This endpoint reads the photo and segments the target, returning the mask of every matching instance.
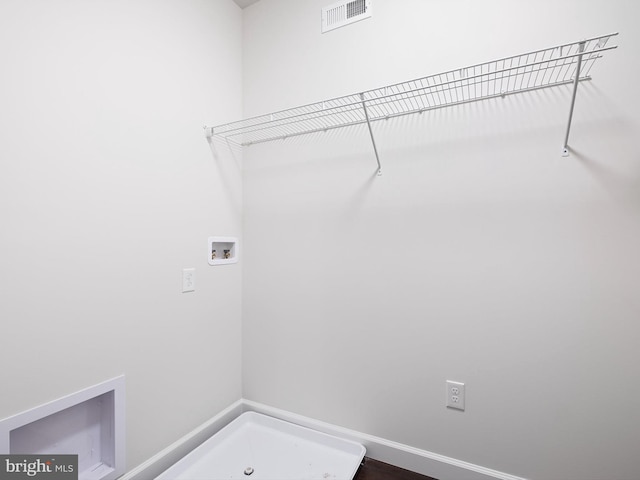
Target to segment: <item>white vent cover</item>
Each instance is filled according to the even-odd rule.
[[[344,0],[322,8],[322,33],[371,17],[371,0]]]

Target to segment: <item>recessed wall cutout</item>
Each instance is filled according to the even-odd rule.
[[[114,480],[125,472],[125,413],[124,375],[32,409],[0,421],[0,454],[78,454],[78,480]]]
[[[238,261],[239,253],[239,247],[237,237],[208,237],[208,263],[211,265],[220,265],[236,263]]]

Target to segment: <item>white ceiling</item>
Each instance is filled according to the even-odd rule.
[[[242,8],[244,8],[259,1],[260,0],[234,0],[237,5]]]

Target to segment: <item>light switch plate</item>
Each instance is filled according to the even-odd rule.
[[[182,272],[182,291],[183,293],[195,291],[195,268],[185,268]]]

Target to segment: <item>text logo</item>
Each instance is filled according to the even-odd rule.
[[[78,480],[78,455],[26,455],[12,454],[10,455],[0,455],[0,480],[27,480],[32,479],[36,480],[40,479],[47,480]]]

